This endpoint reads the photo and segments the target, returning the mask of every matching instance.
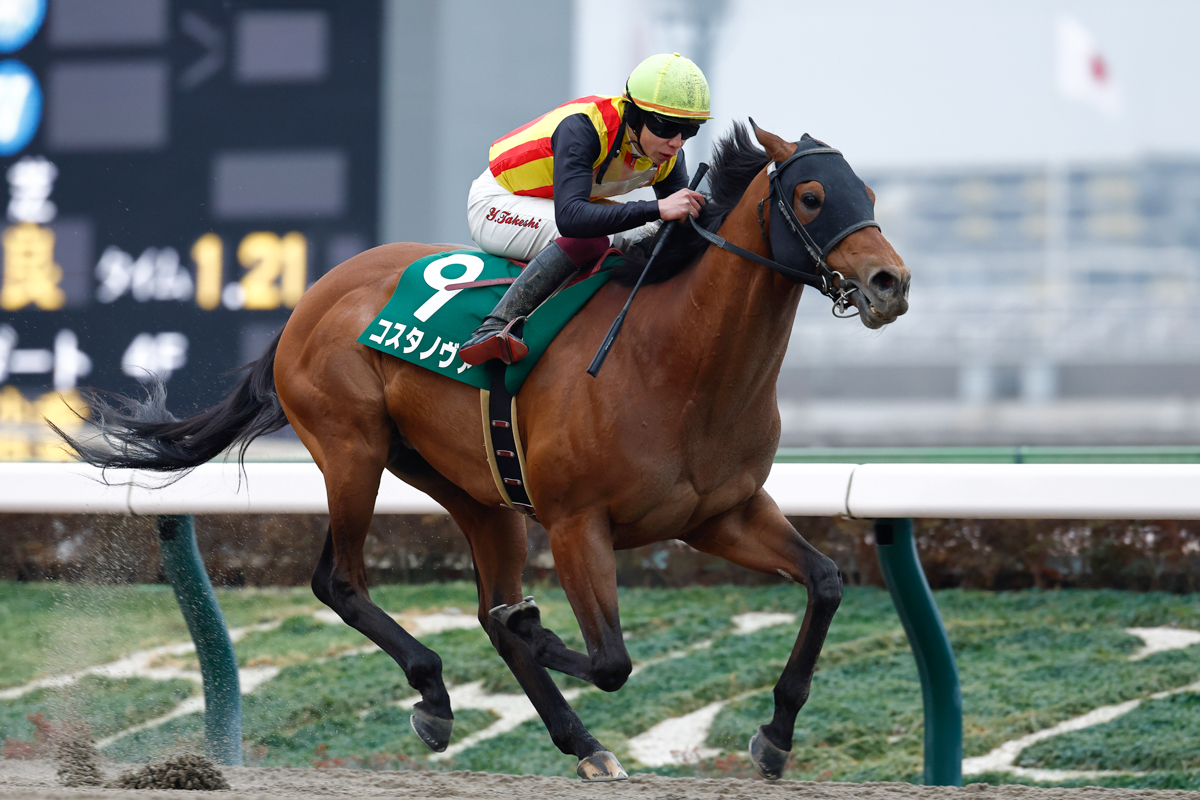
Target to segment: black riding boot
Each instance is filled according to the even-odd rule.
[[[497,357],[507,364],[517,362],[528,354],[528,347],[507,329],[516,320],[526,316],[545,300],[577,270],[576,265],[557,243],[552,243],[535,256],[510,286],[495,308],[475,331],[471,338],[460,347],[459,356],[466,364],[477,365]]]

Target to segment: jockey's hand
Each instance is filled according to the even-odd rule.
[[[704,196],[698,192],[684,188],[663,199],[658,200],[660,218],[665,221],[671,221],[682,220],[688,217],[698,217],[701,208],[706,202]]]

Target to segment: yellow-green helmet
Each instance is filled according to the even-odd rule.
[[[638,107],[663,115],[691,120],[702,121],[710,118],[710,93],[708,84],[702,72],[694,62],[678,53],[654,55],[641,62],[630,75],[626,85],[627,95]]]

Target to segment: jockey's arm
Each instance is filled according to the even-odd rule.
[[[561,235],[572,238],[593,238],[632,229],[661,218],[657,201],[633,201],[622,203],[591,203],[590,194],[594,175],[592,166],[601,155],[601,142],[595,127],[584,114],[568,116],[559,124],[551,138],[551,144],[554,155],[553,182],[556,225]],[[656,196],[661,197],[659,186],[679,184],[685,188],[688,179],[681,151],[668,179],[655,186]]]

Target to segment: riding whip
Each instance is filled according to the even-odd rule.
[[[636,295],[652,264],[678,221],[672,220],[666,224],[653,250],[626,303],[612,324],[606,336],[587,370],[589,375],[596,378],[613,344],[623,325],[624,320],[633,300]],[[709,168],[708,164],[700,163],[692,179],[689,189],[695,191]]]

